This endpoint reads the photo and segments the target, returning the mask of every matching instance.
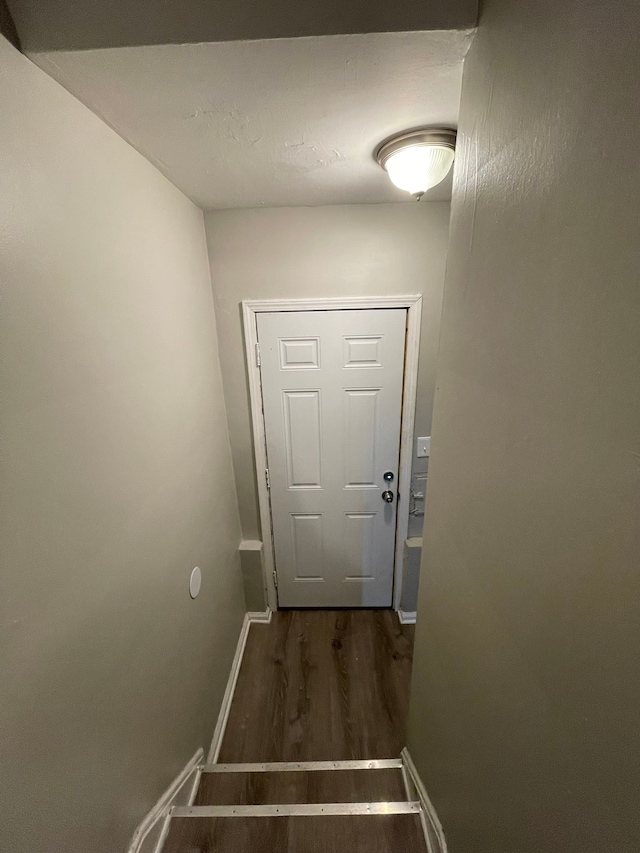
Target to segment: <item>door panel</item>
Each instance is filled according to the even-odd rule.
[[[347,580],[374,579],[376,571],[374,560],[374,549],[376,513],[346,513],[345,535],[344,539],[346,552],[345,557],[345,571]]]
[[[323,567],[323,554],[322,515],[314,514],[291,514],[292,528],[293,559],[296,572],[296,579],[311,579],[322,580],[324,572]]]
[[[344,403],[345,418],[346,488],[375,487],[376,469],[376,450],[378,439],[378,402],[381,389],[354,389],[346,390],[346,399]]]
[[[280,339],[280,361],[281,369],[312,369],[320,367],[318,354],[319,352],[319,338],[291,338],[289,339]]]
[[[321,488],[321,466],[320,462],[321,434],[319,399],[320,391],[284,391],[283,395],[288,481],[289,488]]]
[[[261,375],[279,604],[285,607],[334,607],[391,606],[395,542],[396,506],[406,319],[406,309],[358,310],[262,313],[256,318],[261,355]],[[394,503],[383,502],[382,493],[388,487],[394,494]],[[387,470],[395,477],[390,485],[382,477]]]

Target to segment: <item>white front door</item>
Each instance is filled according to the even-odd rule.
[[[407,309],[374,309],[260,313],[257,320],[274,545],[278,587],[278,602],[280,607],[354,607],[391,606],[392,599],[403,378]]]

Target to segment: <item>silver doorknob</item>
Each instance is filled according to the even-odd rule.
[[[383,478],[386,482],[392,482],[394,478],[394,476],[393,472],[389,471],[388,471],[384,473]]]
[[[394,496],[392,491],[386,490],[382,493],[382,498],[385,502],[392,503],[394,499]]]

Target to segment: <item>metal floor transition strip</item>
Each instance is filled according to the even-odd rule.
[[[369,803],[332,803],[310,804],[303,803],[275,805],[195,806],[174,807],[170,813],[171,818],[234,817],[272,817],[347,815],[382,815],[417,814],[421,811],[419,802],[373,802]]]
[[[271,772],[303,771],[362,770],[395,769],[401,769],[403,765],[402,759],[366,759],[358,760],[320,761],[292,762],[233,763],[203,764],[198,769],[203,773]]]

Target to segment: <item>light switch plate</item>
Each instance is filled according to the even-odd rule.
[[[417,437],[417,447],[416,454],[418,458],[430,456],[430,448],[431,436],[427,437]]]

